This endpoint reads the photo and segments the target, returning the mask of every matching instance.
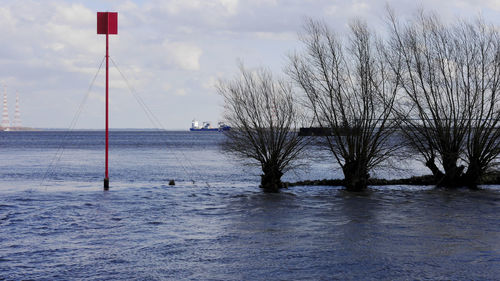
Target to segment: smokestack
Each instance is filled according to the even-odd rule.
[[[0,125],[4,128],[2,129],[6,129],[10,128],[10,123],[8,113],[7,93],[6,88],[7,88],[4,84],[4,95],[3,104],[2,121]]]
[[[15,110],[13,126],[16,128],[20,128],[22,127],[20,111],[19,102],[19,98],[18,91],[16,91],[16,101]]]

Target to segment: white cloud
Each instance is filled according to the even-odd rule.
[[[218,78],[214,76],[211,76],[203,82],[202,87],[205,89],[209,90],[213,90],[218,81]]]
[[[153,2],[148,4],[148,9],[160,9],[166,11],[167,13],[175,15],[190,11],[198,11],[207,12],[210,10],[216,10],[221,8],[226,12],[232,14],[236,14],[238,10],[239,0],[212,0],[208,1],[204,0],[170,0],[168,1],[159,1]]]
[[[498,0],[487,0],[487,1],[489,8],[490,8],[496,11],[500,11],[500,1]]]
[[[92,11],[81,4],[74,4],[70,5],[55,5],[55,12],[54,16],[55,22],[60,22],[64,24],[70,24],[73,26],[80,25],[87,26],[94,23],[96,19],[96,14]]]
[[[168,12],[170,14],[178,14],[187,10],[191,10],[200,8],[202,5],[203,1],[197,0],[192,0],[188,1],[182,0],[172,0],[168,1],[160,1],[150,5],[152,9],[160,7],[164,10]]]
[[[236,14],[237,12],[239,1],[240,0],[219,0],[219,1],[224,8],[231,14]]]
[[[164,91],[167,92],[171,90],[172,89],[172,85],[169,83],[163,83],[162,87],[160,88]]]
[[[190,43],[182,42],[169,42],[168,40],[164,40],[162,44],[167,53],[167,60],[174,62],[178,66],[185,70],[200,70],[200,65],[199,61],[202,54],[202,49],[195,45]]]
[[[213,86],[217,78],[230,78],[237,71],[236,62],[238,57],[250,65],[263,65],[277,72],[282,70],[286,61],[286,53],[300,47],[295,33],[300,30],[304,17],[323,19],[338,32],[343,32],[350,19],[355,16],[365,19],[376,30],[381,24],[386,1],[350,0],[128,0],[97,1],[57,0],[44,1],[33,0],[1,0],[0,11],[0,33],[4,39],[0,45],[0,82],[6,81],[12,91],[18,90],[23,93],[23,106],[26,110],[24,120],[26,125],[42,127],[66,126],[73,114],[74,107],[64,101],[78,103],[93,77],[104,54],[104,36],[96,34],[96,9],[119,12],[119,34],[111,38],[111,56],[118,64],[133,87],[140,92],[145,102],[150,106],[159,108],[161,119],[173,121],[165,127],[174,127],[195,115],[216,119],[220,108]],[[482,11],[488,22],[498,24],[499,20],[495,13],[500,10],[500,0],[422,0],[425,9],[438,11],[443,18],[452,20],[455,15],[473,17]],[[411,17],[418,5],[412,0],[388,0],[402,17]],[[121,77],[112,68],[111,73],[114,104],[118,104],[126,95],[117,94],[127,91]],[[103,73],[102,69],[95,85],[96,89],[95,103],[102,101]],[[115,119],[116,126],[129,127],[132,118],[124,115],[122,119]],[[95,118],[80,126],[89,128],[102,126],[100,118]],[[173,106],[168,111],[162,110],[166,101]],[[97,104],[98,109],[89,109],[101,112],[101,105]],[[184,105],[190,102],[188,110]]]
[[[2,7],[0,7],[0,26],[5,29],[6,28],[12,28],[16,25],[16,21],[11,12],[9,9]]]
[[[336,15],[339,11],[339,9],[337,5],[331,5],[327,7],[326,6],[325,13],[327,15],[332,16]]]
[[[460,1],[456,1],[456,6],[462,9],[466,9],[472,11],[480,11],[484,9],[485,7],[492,10],[496,11],[500,11],[500,1],[498,0],[464,0]]]
[[[98,93],[93,91],[89,93],[89,99],[97,101],[100,103],[104,104],[105,102],[105,94],[101,93]]]
[[[185,96],[187,93],[186,89],[182,88],[181,89],[177,89],[175,92],[175,95],[181,96]]]
[[[292,32],[255,32],[256,37],[261,39],[272,40],[285,40],[283,41],[290,40],[295,40],[297,37],[296,33]]]
[[[370,7],[368,3],[363,1],[354,1],[354,2],[351,6],[351,10],[355,13],[362,13],[369,9],[369,7]]]

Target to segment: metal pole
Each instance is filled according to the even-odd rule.
[[[109,30],[107,30],[106,35],[106,100],[105,113],[106,115],[105,120],[106,118],[105,125],[105,171],[104,186],[104,190],[109,190],[109,184],[108,163],[108,156],[109,134],[109,129],[108,124],[109,126],[108,114],[109,86],[109,73],[108,75],[109,67]],[[108,19],[108,23],[109,21],[109,14],[107,15]]]

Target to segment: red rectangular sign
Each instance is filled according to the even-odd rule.
[[[97,12],[97,34],[117,34],[118,29],[117,20],[118,16],[117,12]]]

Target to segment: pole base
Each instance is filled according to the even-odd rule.
[[[109,190],[109,178],[104,178],[104,189],[105,191]]]

